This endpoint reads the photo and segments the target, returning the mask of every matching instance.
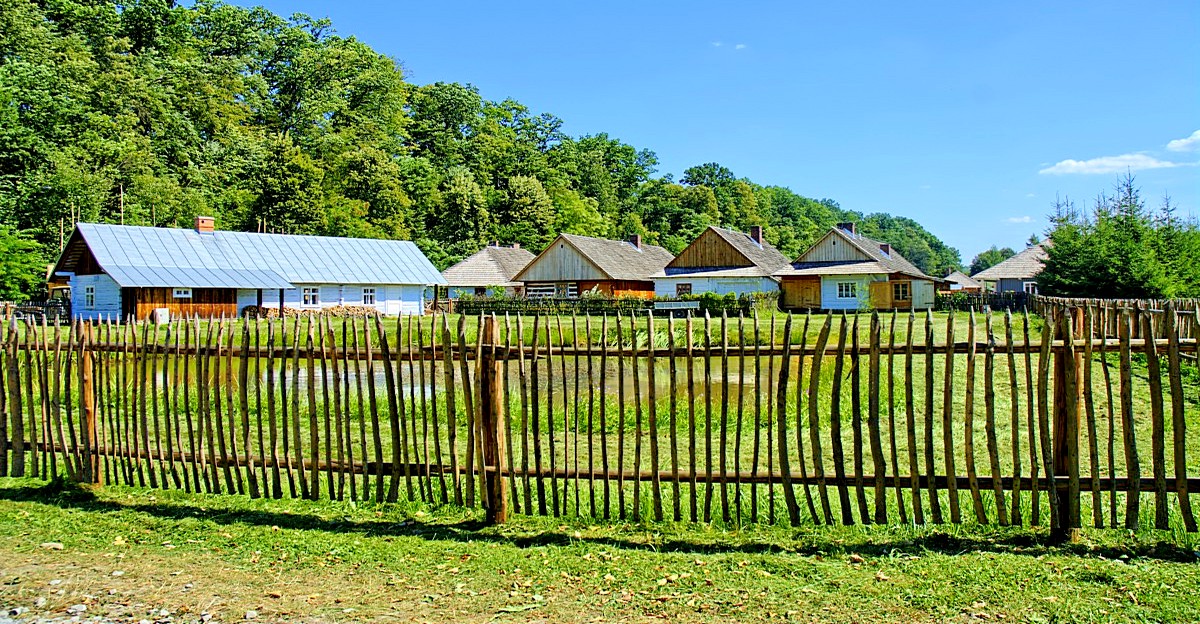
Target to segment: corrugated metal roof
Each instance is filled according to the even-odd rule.
[[[200,233],[192,229],[160,228],[80,223],[78,229],[99,265],[123,287],[172,287],[289,288],[302,283],[357,284],[446,284],[440,274],[419,249],[410,241],[381,240],[218,231],[213,233]]]

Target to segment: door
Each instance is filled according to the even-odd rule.
[[[885,281],[883,282],[872,282],[870,285],[870,302],[872,307],[876,309],[889,309],[893,307],[892,302],[892,288],[890,282]]]
[[[805,308],[820,308],[819,283],[810,281],[800,283],[800,307]]]

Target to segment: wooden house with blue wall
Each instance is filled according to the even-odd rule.
[[[936,279],[926,274],[906,259],[888,243],[873,240],[858,233],[854,223],[840,223],[802,254],[789,266],[775,273],[781,280],[781,308],[788,309],[855,310],[878,309],[914,310],[931,308],[934,303]]]
[[[336,306],[368,307],[386,315],[424,314],[426,286],[446,284],[439,272],[412,242],[407,241],[216,231],[211,217],[198,217],[195,229],[145,227],[87,223],[78,224],[53,269],[51,279],[70,284],[73,317],[89,320],[136,317],[144,320],[164,308],[170,316],[233,317],[250,307],[317,311]]]

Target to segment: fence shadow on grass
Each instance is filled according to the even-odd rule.
[[[408,516],[398,521],[377,520],[359,521],[331,519],[312,514],[251,510],[222,510],[207,506],[173,503],[124,503],[98,498],[90,488],[58,480],[39,486],[0,487],[0,500],[37,503],[94,513],[134,512],[166,520],[197,518],[223,525],[238,525],[360,535],[366,537],[413,537],[431,541],[454,542],[485,542],[510,545],[520,548],[588,543],[614,549],[702,555],[790,553],[805,556],[835,556],[853,553],[877,557],[927,553],[955,555],[977,552],[1002,553],[1036,557],[1048,554],[1095,556],[1113,559],[1123,556],[1184,563],[1195,563],[1200,556],[1190,548],[1165,540],[1132,542],[1124,539],[1119,545],[1062,544],[1054,542],[1047,531],[1034,532],[1028,527],[973,527],[975,534],[964,535],[962,526],[934,525],[913,528],[907,535],[896,535],[896,525],[874,527],[886,531],[859,543],[849,539],[845,527],[813,527],[791,534],[790,539],[735,542],[727,540],[695,541],[667,534],[661,539],[650,542],[620,535],[575,537],[577,525],[526,534],[519,528],[491,526],[475,519],[451,523],[425,523]],[[625,525],[612,531],[632,533],[637,525]]]

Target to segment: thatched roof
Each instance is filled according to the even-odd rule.
[[[443,271],[442,276],[450,286],[466,287],[511,286],[517,285],[513,278],[535,257],[528,249],[496,246],[489,246]]]
[[[1028,247],[1024,250],[1000,263],[971,276],[977,281],[997,281],[1001,279],[1031,279],[1037,276],[1044,267],[1043,261],[1046,257],[1045,243],[1040,243]]]

